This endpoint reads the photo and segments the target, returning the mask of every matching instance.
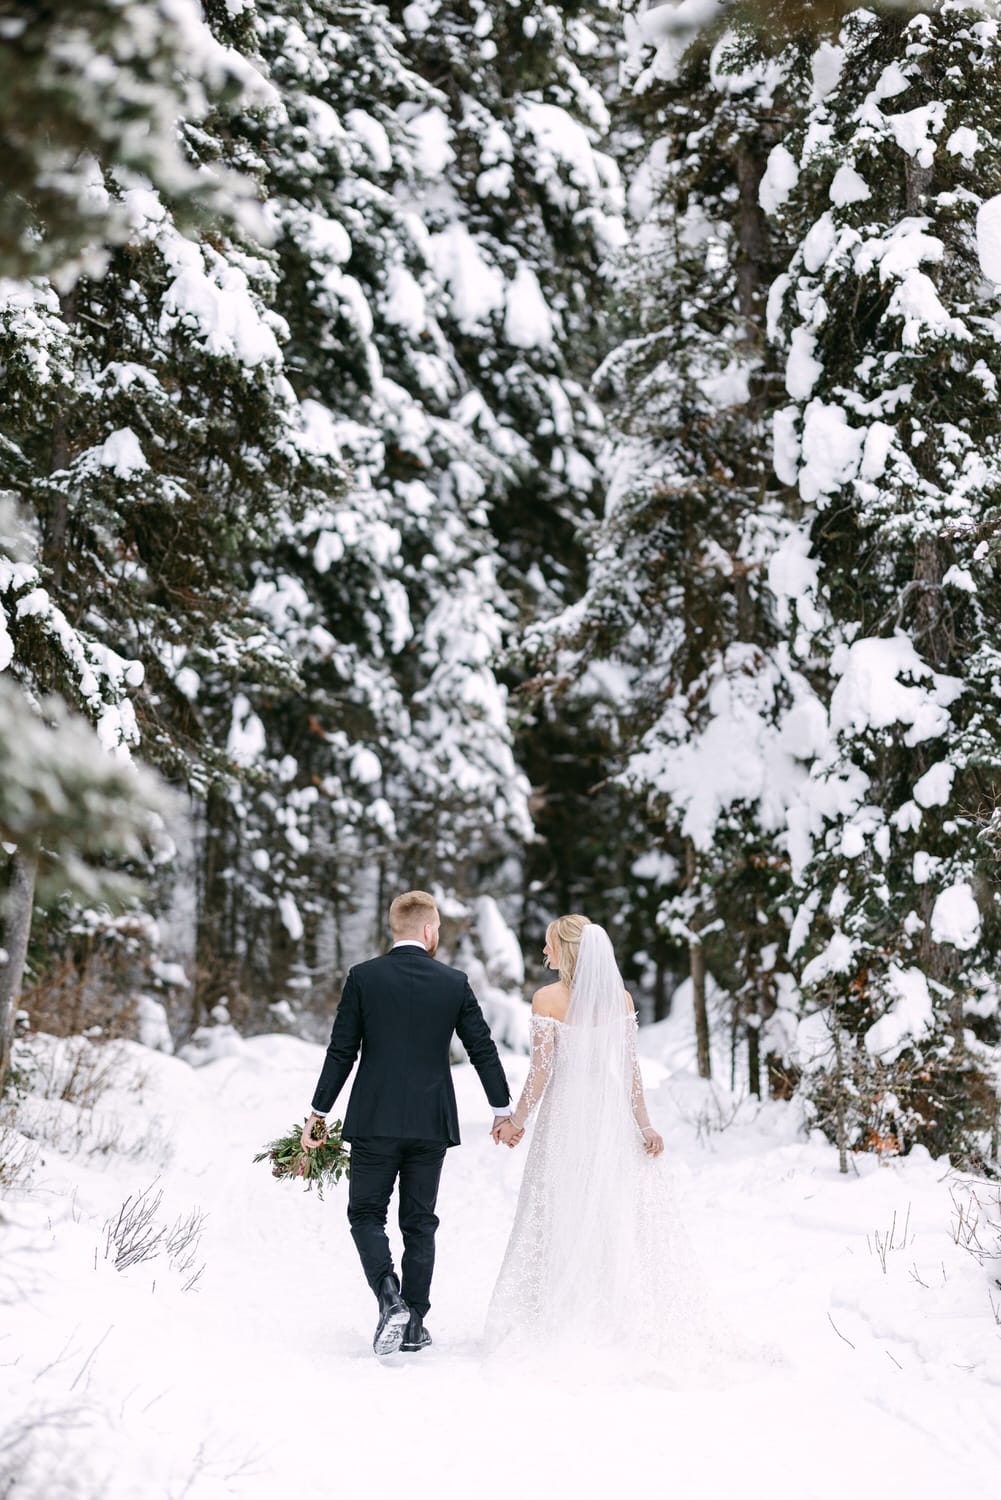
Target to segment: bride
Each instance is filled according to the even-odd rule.
[[[533,1111],[538,1110],[512,1231],[487,1316],[487,1346],[608,1348],[668,1354],[674,1366],[685,1345],[704,1344],[704,1320],[663,1157],[664,1143],[647,1113],[637,1055],[635,1009],[618,969],[606,930],[580,915],[565,915],[549,925],[545,950],[548,966],[558,969],[558,981],[537,991],[532,1001],[530,1069],[519,1104],[498,1134],[505,1144],[516,1146]]]

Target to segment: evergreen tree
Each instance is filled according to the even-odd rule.
[[[205,109],[205,82],[233,80],[233,64],[215,42],[195,4],[128,6],[94,2],[5,8],[0,27],[0,125],[6,189],[0,209],[0,250],[4,272],[36,277],[49,270],[69,299],[81,267],[103,268],[107,244],[125,236],[128,222],[121,196],[106,190],[101,160],[117,159],[125,179],[145,171],[163,191],[199,205],[222,198],[245,205],[245,187],[235,178],[197,172],[180,147],[175,116],[184,107],[195,117]],[[48,561],[40,557],[41,527],[5,500],[0,515],[0,669],[11,673],[3,685],[5,723],[0,765],[6,830],[0,978],[0,1087],[6,1069],[13,1007],[19,995],[38,876],[47,890],[52,877],[91,895],[115,889],[113,872],[85,868],[83,858],[135,852],[135,830],[146,827],[155,798],[150,781],[135,776],[119,759],[136,740],[135,718],[127,693],[140,682],[143,667],[92,634],[51,594]],[[9,432],[0,438],[0,465],[11,495],[27,496],[66,457],[65,424],[57,406],[48,457],[41,470],[17,439],[29,389],[67,385],[71,356],[56,327],[61,311],[55,289],[38,280],[0,282],[0,333]],[[66,718],[52,688],[84,708],[98,729],[89,742],[83,722]],[[50,526],[45,550],[63,545]]]
[[[431,92],[404,64],[398,34],[380,5],[361,6],[346,25],[338,7],[325,4],[260,4],[255,39],[278,95],[269,117],[246,124],[268,159],[279,271],[278,304],[290,327],[288,363],[315,444],[351,464],[351,487],[340,506],[305,513],[258,566],[256,594],[297,662],[304,689],[271,696],[257,719],[262,754],[283,775],[296,806],[288,839],[268,838],[270,787],[235,815],[242,837],[229,839],[222,856],[237,903],[272,916],[256,945],[255,978],[310,991],[314,1004],[327,1008],[342,979],[344,927],[359,906],[371,927],[360,942],[380,941],[389,884],[454,880],[466,843],[480,851],[524,828],[524,796],[510,752],[506,713],[489,664],[500,630],[482,493],[502,466],[452,412],[463,389],[434,310],[437,289],[427,266],[424,232],[414,212],[399,201],[399,187],[417,176],[416,146],[405,119]],[[464,632],[439,639],[442,596],[448,592],[472,610]],[[452,667],[452,701],[432,725],[427,682]],[[483,703],[474,689],[484,674]]]
[[[783,252],[768,233],[757,197],[768,153],[786,107],[785,74],[747,28],[695,43],[664,79],[642,51],[633,64],[636,87],[628,118],[643,152],[634,164],[629,196],[636,223],[619,315],[625,339],[603,367],[598,380],[616,401],[606,514],[593,540],[589,587],[583,606],[565,616],[570,668],[590,691],[597,667],[612,686],[609,709],[618,719],[618,776],[635,801],[634,825],[661,852],[660,879],[645,891],[645,923],[662,927],[661,942],[686,944],[695,998],[700,1072],[710,1071],[705,958],[733,994],[733,1037],[747,1035],[750,1087],[760,1089],[759,1026],[774,1008],[785,929],[781,911],[788,875],[781,844],[788,792],[803,754],[801,702],[809,692],[784,646],[767,584],[769,558],[790,524],[785,494],[772,473],[769,414],[777,373],[764,339],[764,301]]]
[[[575,529],[592,511],[597,494],[594,460],[602,419],[586,384],[605,348],[603,297],[607,259],[623,242],[618,167],[599,147],[609,132],[611,116],[598,84],[607,85],[617,8],[603,3],[558,7],[532,0],[511,4],[476,0],[471,4],[434,3],[392,7],[408,31],[416,67],[437,87],[437,103],[412,121],[423,147],[423,165],[435,188],[424,211],[432,265],[446,292],[445,325],[461,368],[484,402],[477,426],[514,471],[491,514],[503,557],[534,603],[541,585],[559,587],[561,556],[572,548]],[[529,582],[528,575],[548,566],[552,577]]]
[[[128,184],[118,167],[108,164],[102,189],[132,233],[122,247],[111,250],[103,278],[82,280],[59,297],[46,283],[7,283],[2,318],[7,428],[2,480],[31,500],[45,587],[21,568],[4,579],[15,673],[35,690],[55,691],[91,715],[106,746],[141,744],[143,757],[212,808],[242,769],[239,709],[242,697],[297,682],[295,667],[252,594],[252,563],[296,514],[325,507],[340,486],[340,464],[315,444],[284,373],[281,348],[286,326],[268,307],[276,280],[270,256],[241,234],[185,232],[152,186]],[[206,170],[259,172],[248,143],[222,114],[203,120],[187,147]],[[222,37],[238,43],[240,27],[226,17]]]
[[[491,449],[505,458],[503,477],[489,497],[489,525],[496,542],[512,653],[504,676],[517,687],[518,756],[533,784],[533,817],[538,837],[524,850],[522,930],[531,947],[554,908],[583,907],[600,917],[620,903],[622,870],[614,846],[616,796],[598,792],[601,732],[566,702],[542,701],[526,678],[535,669],[517,629],[579,595],[584,580],[584,530],[602,501],[596,463],[604,420],[588,388],[592,372],[608,346],[604,312],[611,256],[622,242],[621,189],[608,138],[620,20],[617,7],[605,4],[554,6],[529,2],[393,6],[409,35],[415,65],[440,93],[438,107],[414,118],[432,188],[425,210],[432,266],[443,289],[443,325],[476,405],[466,407]]]
[[[429,264],[442,290],[442,322],[467,394],[461,402],[473,430],[504,463],[485,500],[504,595],[498,612],[505,636],[560,597],[573,598],[580,584],[582,526],[601,500],[595,462],[603,419],[586,386],[606,339],[601,311],[608,257],[622,241],[621,198],[617,168],[602,148],[611,121],[598,84],[606,85],[619,17],[611,5],[553,7],[533,0],[511,5],[478,0],[473,5],[425,4],[391,6],[407,32],[415,68],[438,90],[437,102],[410,121],[421,143]],[[553,754],[565,765],[578,743],[569,726],[527,712],[518,747],[532,780],[541,779]],[[451,672],[432,688],[443,706],[452,696]],[[546,836],[544,792],[535,805]]]
[[[999,102],[996,84],[997,23],[979,8],[951,4],[912,19],[856,13],[812,56],[810,108],[769,160],[773,212],[795,248],[788,271],[772,289],[773,339],[785,354],[788,401],[776,414],[776,470],[799,491],[804,517],[773,568],[773,584],[791,614],[794,654],[817,683],[828,730],[789,819],[789,849],[799,895],[791,945],[814,1035],[834,1038],[813,1051],[811,1084],[827,1121],[837,1117],[848,1144],[905,1147],[917,1138],[935,1149],[968,1150],[995,1110],[986,1049],[998,1039],[998,901],[977,817],[998,781],[1001,744],[988,705],[997,681],[999,477],[997,304],[1001,270],[997,250]]]
[[[115,163],[121,181],[146,180],[187,217],[208,211],[241,212],[252,207],[247,181],[237,174],[199,173],[186,150],[177,126],[182,118],[193,132],[209,110],[212,96],[240,91],[250,75],[238,54],[222,47],[206,24],[198,0],[49,0],[28,6],[5,0],[0,6],[0,137],[4,166],[4,192],[0,206],[0,255],[6,275],[51,274],[65,290],[85,266],[92,273],[104,266],[108,245],[128,239],[131,229],[120,199],[107,193],[102,174],[105,165]]]
[[[601,257],[615,236],[615,171],[593,148],[605,122],[597,96],[567,55],[570,36],[581,54],[598,42],[581,24],[536,7],[546,29],[520,60],[491,39],[485,10],[475,26],[454,11],[360,5],[346,25],[337,6],[260,3],[258,43],[281,103],[262,127],[281,272],[277,304],[290,325],[289,370],[314,427],[352,464],[352,487],[339,518],[286,535],[272,567],[260,571],[259,594],[282,612],[307,690],[303,697],[274,698],[260,720],[267,751],[303,789],[330,788],[296,823],[311,841],[298,863],[244,874],[239,855],[241,898],[268,905],[267,886],[296,887],[291,983],[313,976],[315,1000],[340,978],[341,928],[358,900],[380,920],[392,884],[422,882],[471,895],[484,878],[518,881],[518,865],[504,865],[529,835],[525,782],[514,761],[506,693],[497,669],[521,610],[532,608],[551,578],[570,575],[564,561],[544,562],[594,491],[593,452],[599,415],[580,382],[599,328],[592,295]],[[526,71],[533,102],[518,96],[511,64]],[[503,22],[531,31],[531,6]],[[370,871],[368,888],[359,890],[358,867]]]

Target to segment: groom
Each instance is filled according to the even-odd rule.
[[[314,1150],[313,1126],[330,1112],[361,1050],[361,1058],[344,1119],[343,1138],[351,1142],[348,1218],[365,1274],[380,1306],[373,1346],[377,1355],[424,1349],[432,1340],[424,1324],[434,1263],[437,1192],[446,1149],[460,1141],[449,1055],[452,1033],[457,1033],[478,1073],[495,1116],[492,1132],[495,1142],[511,1113],[510,1094],[495,1045],[466,975],[435,960],[441,920],[433,896],[418,890],[398,895],[389,908],[392,951],[351,968],[347,976],[301,1144]],[[389,1201],[399,1181],[399,1223],[403,1238],[402,1287],[395,1274],[385,1227]]]

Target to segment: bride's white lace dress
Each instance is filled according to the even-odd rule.
[[[705,1367],[705,1354],[720,1352],[677,1211],[667,1161],[646,1154],[643,1132],[649,1125],[636,1049],[637,1021],[624,992],[607,935],[599,928],[584,930],[567,1020],[532,1015],[530,1071],[514,1117],[519,1124],[538,1109],[510,1239],[487,1314],[487,1348],[618,1350],[661,1357],[671,1369]]]

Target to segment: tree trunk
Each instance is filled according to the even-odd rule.
[[[388,918],[388,908],[392,898],[388,896],[387,858],[384,852],[379,859],[376,904],[376,909],[373,915],[372,952],[377,953],[382,952],[385,939],[384,935]]]
[[[697,1046],[698,1073],[700,1077],[707,1079],[711,1078],[711,1066],[709,1044],[709,1029],[706,1005],[705,962],[704,948],[700,942],[694,940],[690,946],[690,959]]]
[[[226,875],[228,864],[227,827],[229,810],[225,793],[214,786],[207,793],[204,806],[199,848],[196,837],[197,922],[195,946],[195,977],[193,997],[193,1026],[197,1027],[205,1024],[211,1010],[228,989],[236,956],[228,940],[229,914],[231,891]]]
[[[2,944],[7,958],[0,966],[0,1096],[5,1088],[9,1068],[16,1009],[19,1001],[33,913],[37,856],[15,852],[10,860],[9,881],[2,917]]]
[[[760,1063],[760,1017],[756,1015],[750,1015],[746,1017],[748,1054],[749,1087],[751,1093],[760,1100],[761,1094]]]
[[[769,148],[755,136],[752,144],[742,139],[736,150],[734,166],[738,189],[735,223],[738,244],[736,263],[738,309],[745,323],[749,339],[756,342],[760,337],[759,321],[762,288],[772,281],[768,224],[759,201],[759,190]]]
[[[839,1172],[846,1175],[848,1171],[847,1146],[847,1127],[845,1103],[844,1054],[840,1024],[836,1021],[833,1033],[836,1063],[836,1083],[835,1104],[836,1138],[839,1160]]]
[[[736,1092],[736,1079],[740,1013],[737,1001],[733,999],[730,1006],[730,1077],[729,1084],[731,1092]]]
[[[667,973],[663,961],[658,959],[656,963],[654,987],[654,1022],[665,1020],[669,1016],[671,1008],[667,984]]]
[[[693,936],[690,940],[689,950],[697,1047],[698,1076],[711,1079],[711,1068],[708,1018],[706,1004],[706,974],[704,949],[700,940]],[[687,882],[690,889],[695,885],[697,870],[694,846],[689,839],[686,849],[686,868]]]
[[[921,166],[914,157],[905,157],[905,209],[908,214],[918,214],[924,206],[934,178],[934,168]]]

